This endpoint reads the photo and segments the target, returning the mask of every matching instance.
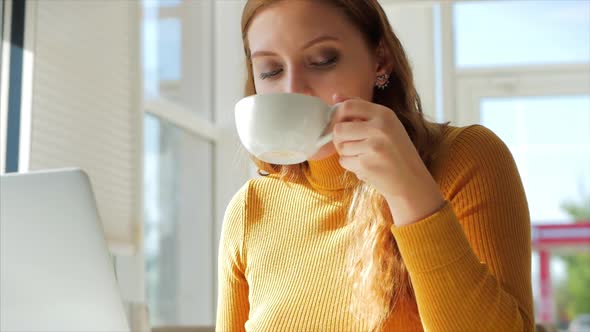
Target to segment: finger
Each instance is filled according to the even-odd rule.
[[[344,102],[348,100],[356,99],[360,99],[361,98],[348,96],[347,95],[339,93],[334,93],[332,96],[333,103],[335,104]]]
[[[349,141],[340,143],[335,145],[338,152],[341,157],[352,157],[359,156],[368,152],[368,145],[365,139],[361,141]]]
[[[354,173],[359,177],[358,173],[361,168],[360,167],[360,158],[356,156],[341,156],[339,160],[341,166],[345,169],[350,171]]]
[[[361,158],[356,156],[353,156],[349,157],[345,156],[340,158],[340,163],[343,168],[355,174],[358,179],[362,181],[366,181],[367,179],[367,175],[363,170],[363,169],[361,165]]]
[[[337,104],[341,104],[349,100],[362,100],[362,99],[358,97],[354,97],[348,96],[344,94],[339,93],[335,93],[332,95],[333,105],[336,106]],[[339,105],[337,106],[342,106],[340,105]]]
[[[344,122],[336,123],[333,129],[334,139],[334,143],[338,143],[348,141],[353,141],[362,140],[368,138],[372,131],[371,125],[366,121],[356,121],[352,122]]]
[[[337,106],[337,108],[334,113],[332,117],[332,122],[335,123],[359,120],[364,121],[372,119],[378,115],[378,111],[374,104],[360,99],[348,99]]]
[[[358,99],[360,98],[350,97],[343,94],[337,93],[335,93],[332,95],[333,105],[334,106],[338,108],[342,107],[342,105],[345,101],[353,99]],[[335,120],[335,114],[332,114],[331,120],[333,125],[335,123],[334,118]]]

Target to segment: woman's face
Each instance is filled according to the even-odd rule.
[[[335,93],[350,97],[358,97],[371,101],[378,68],[374,50],[369,48],[361,33],[340,10],[327,4],[315,1],[282,1],[265,8],[257,13],[251,22],[247,35],[251,54],[255,86],[257,94],[285,92],[305,94],[319,97],[328,104],[333,104],[332,97]],[[311,159],[321,159],[334,152],[333,145],[329,143]]]

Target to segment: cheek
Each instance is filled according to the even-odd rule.
[[[368,101],[372,101],[373,97],[375,78],[375,74],[370,67],[362,71],[358,69],[357,73],[356,88],[359,92],[358,96],[363,99]]]
[[[344,70],[334,77],[331,81],[329,85],[331,89],[330,96],[335,93],[350,97],[356,97],[364,100],[371,101],[373,96],[373,82],[369,73],[358,69],[354,71],[354,67],[348,67],[347,70]]]
[[[254,82],[255,90],[257,94],[261,94],[276,93],[282,92],[279,84],[275,81],[271,80],[267,80],[257,79],[255,77]]]
[[[351,95],[359,97],[365,95],[366,95],[367,85],[365,76],[368,76],[357,69],[355,70],[353,66],[343,64],[340,66],[327,71],[317,70],[310,70],[307,72],[308,82],[309,86],[318,94],[329,94],[330,96],[335,93]]]

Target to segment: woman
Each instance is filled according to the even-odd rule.
[[[233,198],[226,212],[220,245],[217,326],[218,331],[417,331],[533,331],[533,318],[530,273],[530,223],[525,194],[514,162],[505,145],[490,131],[480,126],[458,128],[425,121],[408,61],[377,0],[284,1],[248,0],[243,13],[242,28],[248,71],[245,95],[285,92],[315,95],[330,104],[342,102],[333,116],[333,142],[324,146],[308,162],[292,166],[269,165],[255,160],[261,171],[270,175],[249,181]]]

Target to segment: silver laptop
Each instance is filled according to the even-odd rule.
[[[84,331],[125,332],[129,330],[121,297],[88,177],[82,170],[70,169],[0,176],[0,332],[69,331]]]

